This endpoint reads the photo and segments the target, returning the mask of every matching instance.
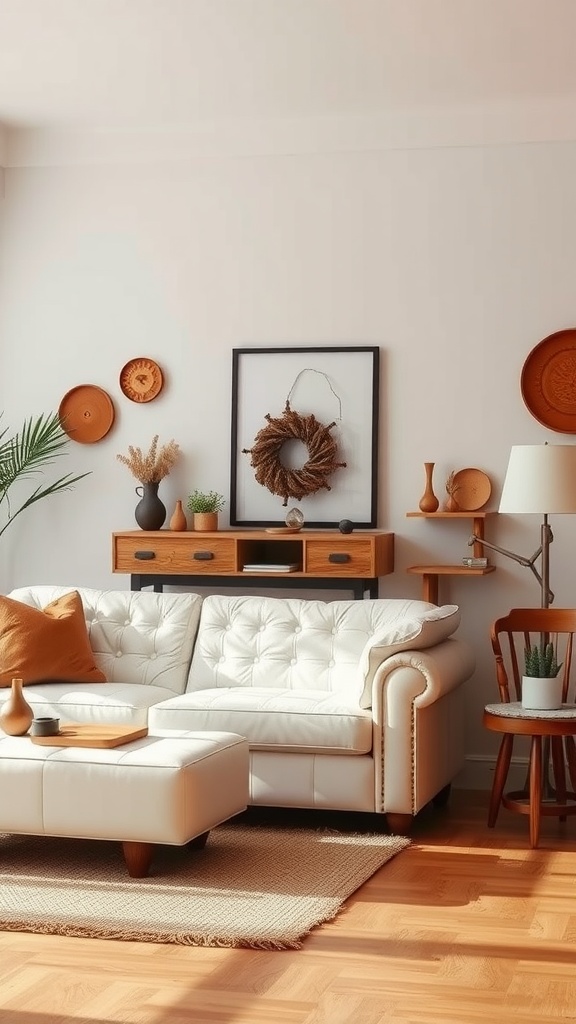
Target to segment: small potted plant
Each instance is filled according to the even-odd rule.
[[[559,674],[562,663],[558,663],[556,650],[551,641],[537,645],[531,645],[525,649],[525,673],[522,679],[521,704],[523,708],[534,710],[551,710],[558,709],[562,704],[562,679]]]
[[[193,529],[197,531],[214,531],[218,529],[218,514],[223,508],[225,504],[224,496],[214,491],[203,492],[199,490],[195,490],[189,497],[187,503],[188,510],[192,513],[193,519]]]

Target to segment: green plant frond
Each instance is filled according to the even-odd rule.
[[[90,474],[66,474],[50,484],[39,484],[13,514],[8,491],[16,481],[44,471],[56,458],[64,453],[70,439],[64,432],[58,414],[50,413],[26,419],[20,431],[12,436],[7,437],[8,429],[0,430],[0,504],[5,500],[9,518],[0,529],[0,536],[22,511],[38,501],[50,495],[72,488],[74,484]]]
[[[202,492],[196,489],[189,497],[187,503],[188,510],[193,513],[202,513],[219,512],[224,508],[225,502],[224,496],[214,491]]]

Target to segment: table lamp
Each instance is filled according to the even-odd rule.
[[[476,543],[495,550],[529,568],[539,581],[541,592],[541,607],[547,608],[555,599],[549,584],[549,547],[554,537],[548,522],[548,514],[576,514],[576,445],[551,445],[545,443],[538,445],[520,445],[512,446],[499,506],[499,513],[538,514],[542,516],[540,545],[531,558],[526,558],[473,535],[469,540],[469,545]],[[541,557],[540,572],[534,563]]]

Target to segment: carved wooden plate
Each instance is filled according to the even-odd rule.
[[[454,492],[454,497],[459,510],[464,511],[476,511],[483,507],[489,499],[491,494],[491,482],[489,478],[482,470],[474,468],[465,468],[453,474]]]
[[[161,392],[163,385],[163,374],[158,364],[151,359],[144,357],[139,357],[129,361],[121,370],[119,381],[123,394],[133,402],[142,403],[152,401]]]
[[[571,434],[576,433],[576,329],[572,328],[557,332],[543,339],[530,353],[525,361],[521,376],[521,390],[523,399],[528,409],[537,421],[554,431]]]
[[[96,385],[84,384],[71,389],[61,400],[58,413],[62,428],[72,440],[81,443],[93,443],[102,439],[109,431],[114,421],[115,415],[114,406],[112,400],[106,391]]]

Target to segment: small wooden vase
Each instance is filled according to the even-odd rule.
[[[0,709],[0,727],[7,735],[18,736],[26,734],[34,718],[34,714],[32,709],[25,699],[22,692],[23,682],[22,678],[16,677],[12,679],[11,694]]]
[[[432,513],[438,510],[439,504],[439,500],[434,493],[432,482],[433,471],[435,463],[429,462],[425,462],[424,466],[426,477],[426,485],[424,493],[419,503],[419,510],[425,513]]]
[[[183,509],[182,502],[181,500],[177,500],[174,510],[169,522],[169,527],[171,531],[178,532],[187,531],[187,519]]]

